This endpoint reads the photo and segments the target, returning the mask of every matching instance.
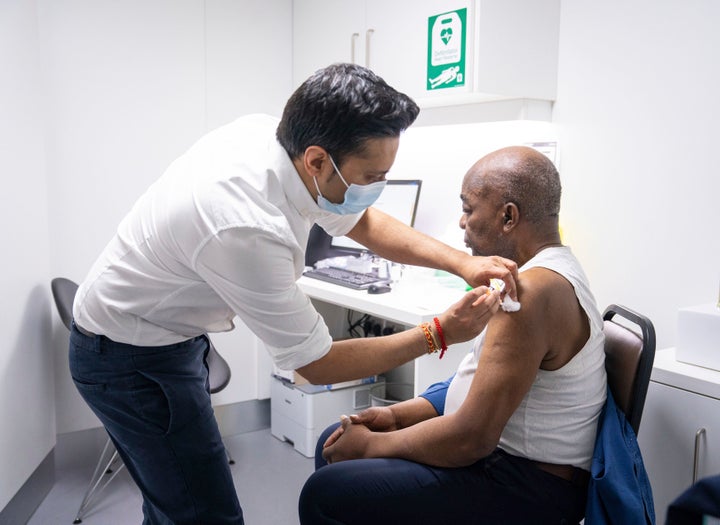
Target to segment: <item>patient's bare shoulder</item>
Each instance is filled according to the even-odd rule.
[[[537,267],[521,272],[519,288],[519,298],[522,306],[536,323],[541,323],[544,342],[548,349],[542,368],[547,369],[555,369],[561,367],[580,351],[589,337],[589,321],[578,300],[573,286],[565,277],[547,268]]]
[[[535,267],[524,271],[520,274],[518,282],[518,298],[524,311],[531,317],[541,316],[544,320],[549,313],[548,309],[566,308],[567,303],[575,300],[575,294],[572,285],[561,275],[549,269],[541,267]]]

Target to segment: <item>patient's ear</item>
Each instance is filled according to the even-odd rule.
[[[512,202],[506,202],[503,208],[503,231],[508,232],[514,228],[518,223],[519,218],[520,214],[519,210],[516,204]]]

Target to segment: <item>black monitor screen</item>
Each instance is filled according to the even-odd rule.
[[[385,188],[373,207],[378,209],[390,215],[408,225],[413,227],[415,219],[422,180],[405,180],[389,179]],[[306,255],[306,265],[311,266],[318,260],[333,256],[357,254],[368,249],[347,237],[330,237],[319,226],[315,225],[310,234]]]

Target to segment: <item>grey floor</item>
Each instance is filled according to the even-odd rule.
[[[247,525],[294,525],[299,523],[297,515],[297,502],[299,493],[305,481],[314,469],[314,460],[301,455],[288,443],[280,441],[272,436],[269,428],[222,438],[236,462],[231,468]],[[98,430],[72,436],[72,440],[59,439],[56,448],[56,480],[55,485],[29,521],[27,525],[68,525],[72,524],[105,439],[105,435]],[[141,495],[124,468],[89,509],[83,520],[83,525],[138,525],[142,524]]]

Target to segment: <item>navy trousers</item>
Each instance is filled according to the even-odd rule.
[[[299,505],[301,525],[396,525],[405,523],[417,525],[463,524],[506,525],[576,524],[583,518],[588,485],[577,485],[539,469],[528,460],[510,455],[500,449],[471,466],[460,468],[439,468],[400,459],[383,458],[344,461],[327,465],[321,457],[322,444],[337,425],[332,425],[320,438],[316,452],[316,470],[307,481],[301,493]]]
[[[115,342],[103,336],[86,336],[73,325],[70,336],[69,355],[70,372],[78,391],[104,425],[131,475],[143,494],[144,525],[208,525],[243,524],[243,517],[210,399],[207,365],[205,359],[209,348],[207,337],[201,336],[178,344],[156,347],[141,347]]]

